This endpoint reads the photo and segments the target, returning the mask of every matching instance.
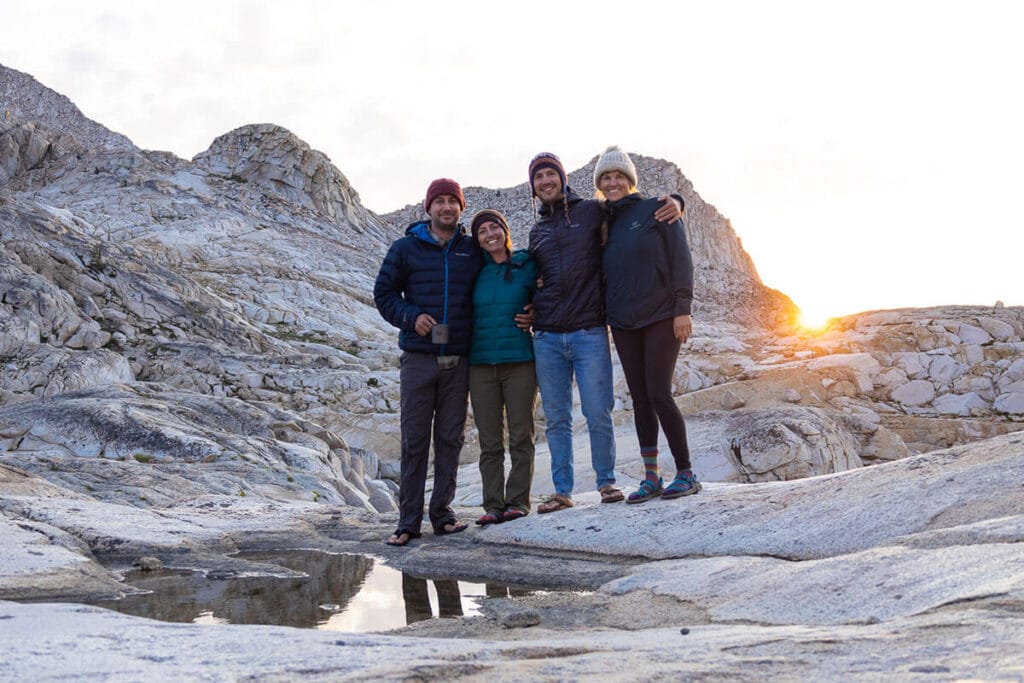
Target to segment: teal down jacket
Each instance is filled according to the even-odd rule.
[[[485,251],[484,256],[485,264],[476,281],[473,298],[474,323],[469,363],[476,365],[487,365],[533,361],[532,337],[516,326],[514,316],[522,311],[523,306],[531,302],[536,285],[537,271],[535,263],[525,249],[513,252],[510,263],[496,263]],[[504,279],[510,268],[511,280]]]

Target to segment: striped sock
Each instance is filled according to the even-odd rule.
[[[658,450],[656,446],[654,447],[641,447],[640,452],[645,470],[645,478],[653,482],[657,482],[659,478],[658,455]]]

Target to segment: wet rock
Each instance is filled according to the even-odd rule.
[[[150,556],[145,556],[140,558],[134,565],[137,566],[143,571],[151,571],[158,570],[163,568],[163,562],[158,558]]]

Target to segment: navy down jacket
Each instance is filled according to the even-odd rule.
[[[474,282],[482,265],[481,251],[475,241],[460,227],[444,248],[435,241],[429,230],[429,221],[420,221],[409,226],[405,235],[392,244],[380,268],[374,287],[374,302],[383,318],[400,330],[399,347],[405,351],[438,355],[468,355],[472,338],[473,290]],[[422,313],[430,314],[437,322],[449,324],[449,343],[445,345],[432,344],[430,335],[420,336],[415,331],[415,319]]]

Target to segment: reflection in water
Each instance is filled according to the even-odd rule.
[[[138,616],[173,622],[253,624],[271,624],[354,632],[389,630],[426,619],[479,614],[478,601],[488,597],[527,595],[528,591],[512,590],[507,587],[411,576],[387,567],[366,556],[330,554],[314,551],[290,551],[274,553],[246,553],[237,557],[251,561],[272,564],[307,574],[301,577],[239,575],[226,579],[214,579],[219,574],[172,570],[128,573],[125,578],[127,583],[150,593],[94,603],[103,607]]]
[[[405,605],[406,622],[410,624],[414,622],[429,619],[434,616],[430,602],[427,580],[403,574],[402,579],[402,593]],[[442,618],[463,616],[463,611],[458,583],[454,580],[434,579],[434,584],[438,607],[438,616]]]

